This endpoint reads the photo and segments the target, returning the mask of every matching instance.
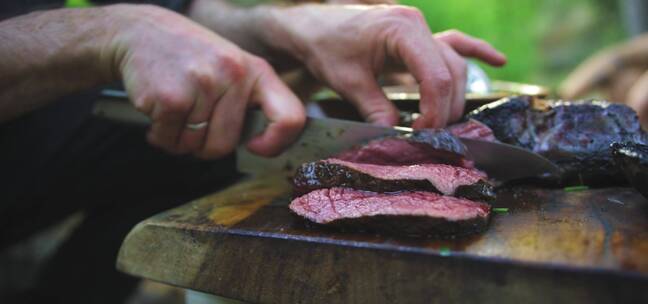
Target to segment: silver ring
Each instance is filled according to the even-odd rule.
[[[203,129],[207,127],[208,123],[207,121],[203,121],[205,122],[195,123],[190,123],[186,124],[186,128],[195,131]]]

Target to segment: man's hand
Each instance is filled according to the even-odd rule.
[[[572,72],[561,85],[560,92],[561,97],[568,99],[578,98],[594,91],[600,91],[609,100],[626,103],[637,112],[644,126],[648,126],[648,35],[644,35],[630,41],[601,51],[585,61]]]
[[[152,6],[114,6],[117,28],[104,51],[106,57],[117,69],[135,106],[153,120],[147,137],[151,143],[173,153],[190,153],[203,158],[212,158],[222,156],[232,151],[238,143],[246,111],[252,106],[260,106],[271,122],[265,132],[251,141],[247,146],[251,151],[263,155],[273,155],[279,152],[297,136],[305,120],[303,105],[280,80],[268,63],[261,59],[245,52],[226,40],[175,13]],[[196,130],[187,128],[187,124],[196,124],[207,122],[207,128]]]
[[[419,84],[422,98],[420,105],[422,116],[415,122],[414,127],[440,127],[460,117],[463,111],[466,74],[465,60],[459,55],[479,58],[493,65],[503,65],[506,58],[487,43],[456,31],[451,31],[432,35],[421,13],[416,9],[400,6],[345,6],[303,5],[290,8],[277,8],[271,11],[266,25],[267,33],[265,40],[274,47],[290,54],[307,65],[310,72],[353,103],[368,121],[390,126],[397,122],[398,112],[392,103],[385,97],[376,80],[377,76],[386,69],[404,68],[414,76]]]

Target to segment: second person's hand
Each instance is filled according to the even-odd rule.
[[[377,77],[385,70],[403,68],[414,76],[419,84],[421,93],[420,110],[422,116],[415,122],[414,127],[441,127],[450,121],[458,120],[463,112],[466,75],[466,61],[459,55],[478,58],[492,65],[503,65],[506,60],[504,56],[487,43],[456,31],[450,31],[433,35],[421,13],[414,8],[392,5],[302,5],[288,8],[277,8],[269,12],[266,40],[276,48],[288,53],[305,64],[313,75],[326,83],[356,106],[362,115],[369,121],[384,125],[394,125],[398,119],[398,112],[392,103],[386,98],[378,84]]]

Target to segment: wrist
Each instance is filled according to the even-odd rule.
[[[270,49],[287,55],[303,63],[307,50],[295,29],[309,25],[303,22],[302,14],[306,14],[309,6],[314,6],[314,4],[301,5],[288,7],[274,6],[266,6],[263,10],[258,12],[259,31],[257,38],[265,44]]]

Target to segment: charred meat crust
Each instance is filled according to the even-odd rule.
[[[611,145],[612,155],[613,155],[615,164],[622,170],[626,178],[634,188],[640,192],[644,197],[648,198],[648,146],[629,142],[623,143],[614,143]]]
[[[441,193],[434,185],[427,180],[421,179],[399,179],[389,180],[377,178],[368,174],[355,170],[346,166],[325,161],[318,161],[304,164],[297,171],[293,180],[294,189],[293,191],[295,196],[299,196],[318,189],[340,187],[371,191],[380,193],[397,192],[409,190],[417,190]],[[481,180],[473,184],[458,186],[453,195],[479,201],[492,201],[495,197],[494,187],[485,181]]]
[[[487,105],[470,113],[467,117],[482,122],[491,128],[496,138],[502,142],[526,148],[542,155],[553,161],[563,169],[562,184],[570,184],[607,185],[624,183],[623,173],[613,165],[613,159],[609,147],[610,143],[630,141],[644,144],[648,141],[646,135],[641,128],[636,114],[628,106],[598,101],[585,101],[569,102],[559,101],[547,102],[544,109],[533,108],[533,98],[526,96],[521,96],[501,100]]]
[[[466,148],[460,140],[445,129],[420,129],[401,137],[412,142],[417,143],[431,147],[435,149],[445,151],[463,156],[466,156]]]

